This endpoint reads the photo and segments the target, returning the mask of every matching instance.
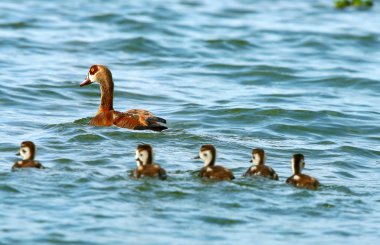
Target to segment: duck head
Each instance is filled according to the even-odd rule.
[[[153,160],[153,151],[151,146],[147,144],[142,144],[144,145],[138,145],[136,151],[135,159],[137,163],[137,166],[141,166],[145,165],[152,164]]]
[[[33,142],[29,141],[25,141],[21,143],[19,151],[16,155],[17,155],[21,156],[23,160],[34,160],[35,155],[36,151],[36,148]]]
[[[257,148],[252,150],[252,158],[250,162],[254,164],[255,165],[263,165],[265,162],[265,153],[263,149]]]
[[[83,86],[85,86],[95,82],[101,83],[106,82],[112,82],[112,75],[110,71],[106,66],[102,65],[92,65],[89,70],[87,76],[84,81],[80,84],[81,88]]]
[[[205,167],[209,166],[213,166],[215,164],[216,154],[216,150],[214,146],[210,144],[206,144],[208,145],[203,145],[200,149],[199,154],[200,155],[195,158],[197,159],[201,159],[204,161],[204,165]]]
[[[304,155],[302,154],[294,154],[291,161],[292,165],[293,174],[301,174],[303,167],[304,169],[305,164]]]

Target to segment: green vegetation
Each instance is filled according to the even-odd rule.
[[[344,8],[352,6],[355,7],[364,8],[368,8],[373,6],[373,1],[371,0],[335,0],[335,7],[338,8]]]

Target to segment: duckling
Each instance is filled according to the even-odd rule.
[[[133,109],[125,112],[121,112],[114,110],[113,105],[114,84],[111,72],[105,65],[95,65],[91,66],[86,78],[80,85],[81,87],[96,82],[100,83],[101,99],[99,109],[95,117],[90,120],[89,125],[94,126],[110,126],[114,125],[118,127],[136,130],[148,130],[161,131],[167,129],[167,127],[161,124],[166,124],[166,120],[162,118],[154,116],[151,112],[139,109]]]
[[[137,164],[137,168],[135,169],[133,173],[133,177],[138,178],[146,176],[149,177],[157,177],[163,180],[165,180],[167,177],[166,171],[157,164],[153,163],[153,151],[151,146],[147,144],[137,145],[135,160],[136,159]]]
[[[216,150],[214,146],[209,144],[205,145],[204,145],[200,148],[199,155],[194,159],[202,159],[204,162],[204,167],[202,168],[201,169],[199,173],[199,177],[204,178],[216,180],[231,180],[235,178],[232,172],[228,169],[221,166],[215,165],[216,155]]]
[[[263,149],[257,148],[252,150],[252,158],[250,162],[255,164],[255,166],[250,167],[243,176],[244,177],[252,176],[253,175],[258,176],[262,176],[271,179],[276,180],[280,179],[279,178],[276,172],[269,166],[265,165],[265,153]]]
[[[18,155],[22,157],[22,160],[18,161],[12,166],[12,170],[14,170],[18,168],[37,168],[41,169],[44,168],[41,163],[35,160],[34,159],[36,152],[36,148],[34,143],[30,141],[25,141],[21,143],[19,152],[15,155]]]
[[[305,188],[314,190],[318,188],[320,184],[318,180],[310,176],[301,173],[305,165],[304,156],[303,154],[294,154],[291,161],[292,165],[293,175],[286,180],[286,183],[290,184],[296,187]]]

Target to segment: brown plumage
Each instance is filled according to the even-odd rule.
[[[235,178],[232,172],[228,169],[222,166],[215,165],[216,155],[216,150],[214,146],[210,145],[203,145],[200,150],[199,155],[196,159],[200,159],[204,160],[204,167],[202,168],[201,169],[199,173],[199,177],[204,178],[215,180],[231,180]]]
[[[13,167],[12,165],[12,170],[14,170],[18,168],[44,168],[41,163],[38,163],[40,162],[34,160],[34,159],[36,152],[36,148],[33,142],[29,141],[25,141],[21,143],[19,153],[16,154],[19,155],[24,159],[14,163]]]
[[[251,162],[255,164],[256,165],[249,168],[248,169],[243,176],[245,177],[252,176],[260,176],[275,180],[278,180],[279,178],[276,172],[269,166],[265,165],[265,153],[263,149],[257,148],[258,149],[253,149]]]
[[[154,116],[151,112],[139,109],[134,109],[124,112],[115,111],[113,107],[113,103],[114,85],[111,72],[106,66],[100,65],[92,65],[86,78],[79,86],[84,86],[96,82],[100,83],[101,99],[99,109],[95,117],[90,120],[89,125],[96,126],[110,126],[114,125],[119,127],[137,130],[148,130],[161,131],[168,128],[160,124],[165,124],[166,120],[162,118]]]
[[[138,145],[137,149],[136,150],[136,154],[137,168],[133,171],[133,175],[135,178],[146,177],[157,177],[163,180],[167,178],[167,176],[166,171],[157,164],[153,163],[153,151],[151,146],[146,144],[144,145]]]
[[[301,173],[305,165],[304,158],[305,157],[301,154],[294,154],[292,159],[292,163],[293,175],[286,180],[286,183],[290,184],[296,187],[305,188],[314,190],[318,188],[320,184],[318,180],[310,176]]]

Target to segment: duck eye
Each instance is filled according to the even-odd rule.
[[[142,155],[144,154],[140,154],[140,157],[144,156]]]
[[[22,154],[23,152],[25,155],[26,151],[27,150],[22,150]]]
[[[204,153],[203,156],[206,157],[207,155],[207,153]]]

